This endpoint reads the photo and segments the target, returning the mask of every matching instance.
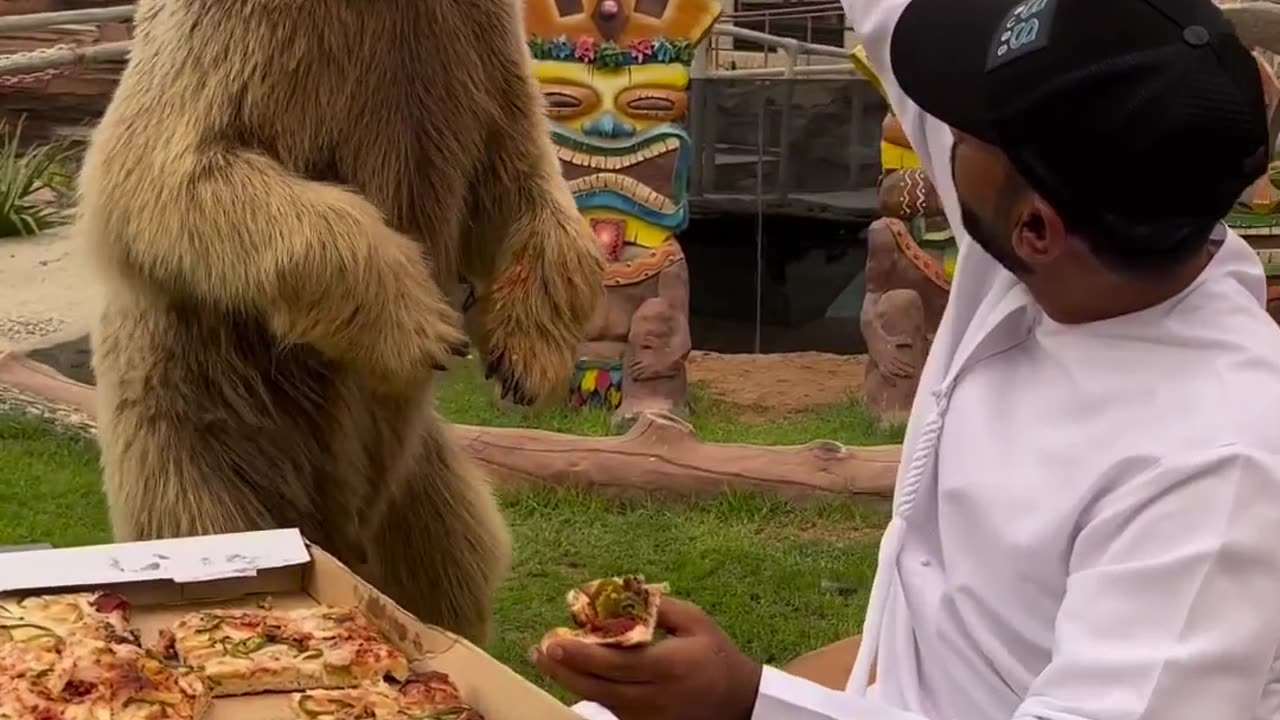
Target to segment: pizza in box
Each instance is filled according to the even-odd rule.
[[[441,672],[411,673],[407,656],[381,636],[375,625],[357,609],[324,606],[285,611],[262,608],[243,610],[205,610],[190,613],[162,632],[156,645],[145,648],[130,621],[130,604],[118,594],[101,592],[43,595],[0,601],[0,720],[201,720],[217,697],[286,692],[291,709],[300,720],[484,720],[464,699],[451,679]]]

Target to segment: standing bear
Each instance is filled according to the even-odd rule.
[[[140,0],[131,61],[90,145],[82,172],[79,229],[105,282],[104,305],[92,334],[105,488],[115,535],[121,541],[295,526],[419,617],[482,643],[489,636],[494,592],[509,569],[510,537],[487,480],[458,450],[433,407],[432,376],[469,345],[447,291],[462,276],[478,296],[474,346],[506,393],[521,404],[563,398],[582,329],[602,298],[603,260],[561,177],[529,63],[517,0]]]

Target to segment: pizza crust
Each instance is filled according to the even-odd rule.
[[[347,720],[351,718],[411,718],[423,720],[484,720],[481,714],[465,702],[461,693],[448,675],[440,672],[426,672],[411,676],[397,689],[382,681],[369,682],[355,688],[334,690],[313,690],[293,695],[291,705],[294,715],[299,720]]]
[[[293,692],[312,689],[325,688],[337,689],[355,687],[362,683],[361,679],[347,673],[327,672],[322,669],[310,672],[299,671],[296,675],[291,675],[290,671],[278,670],[271,671],[261,670],[261,676],[257,677],[250,675],[242,677],[238,674],[221,674],[215,669],[206,669],[206,673],[214,684],[214,696],[224,697],[283,692]]]

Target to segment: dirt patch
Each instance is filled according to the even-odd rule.
[[[795,414],[834,404],[861,393],[867,357],[808,352],[762,355],[695,352],[689,358],[689,381],[701,385],[715,398],[740,407],[773,414]]]
[[[63,342],[83,334],[88,326],[88,320],[95,306],[97,285],[86,259],[66,229],[62,228],[33,238],[0,240],[0,353],[6,349],[20,350]]]

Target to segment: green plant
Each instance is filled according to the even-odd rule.
[[[40,200],[40,195],[47,191],[58,197],[64,197],[69,191],[72,179],[66,169],[71,165],[72,147],[66,142],[56,142],[38,146],[25,153],[20,153],[22,120],[12,126],[0,119],[0,238],[34,235],[62,223],[63,211]]]

